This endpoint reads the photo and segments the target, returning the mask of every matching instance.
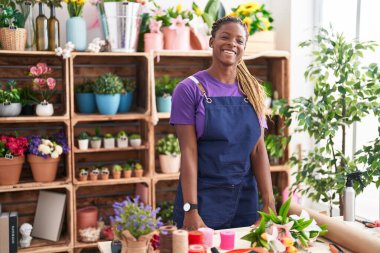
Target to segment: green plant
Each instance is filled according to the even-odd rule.
[[[30,106],[36,104],[37,99],[33,90],[29,87],[23,87],[20,92],[20,96],[22,105],[25,106]]]
[[[98,168],[93,168],[90,173],[94,175],[99,175],[100,171]]]
[[[11,27],[24,28],[25,23],[25,19],[23,14],[19,11],[17,10],[13,1],[9,1],[4,0],[0,2],[5,7],[0,9],[0,28],[6,28]]]
[[[167,8],[165,13],[163,15],[157,16],[154,18],[158,21],[162,21],[162,26],[165,27],[171,26],[173,28],[180,24],[181,24],[181,28],[183,24],[184,25],[188,26],[190,21],[193,19],[193,14],[191,11],[187,10],[183,10],[181,4],[179,4],[175,7],[171,7]]]
[[[180,81],[180,79],[176,78],[171,78],[170,76],[166,75],[165,75],[160,78],[156,80],[155,84],[155,88],[156,96],[160,97],[161,96],[168,96],[172,95],[173,91],[175,87]]]
[[[106,133],[103,138],[106,139],[110,139],[114,138],[112,134],[110,133]]]
[[[131,134],[129,138],[132,140],[141,139],[141,135],[137,134]]]
[[[124,131],[120,131],[118,132],[116,137],[118,138],[116,139],[125,138],[127,137],[127,133]]]
[[[95,130],[95,135],[91,137],[91,140],[95,140],[93,141],[97,140],[101,140],[102,136],[100,132],[100,127],[96,127]]]
[[[79,174],[80,176],[84,176],[88,175],[88,170],[85,168],[81,168]]]
[[[143,170],[143,167],[141,163],[137,162],[136,162],[133,167],[134,167],[134,170]]]
[[[115,164],[114,166],[113,164],[112,170],[115,171],[122,171],[123,169],[121,165],[117,164]]]
[[[75,93],[93,93],[93,90],[94,82],[88,81],[90,82],[86,82],[75,86]]]
[[[196,15],[202,17],[202,18],[204,22],[208,27],[208,34],[211,34],[211,29],[214,22],[219,19],[225,16],[225,10],[223,4],[219,1],[221,0],[209,0],[206,5],[204,11],[201,10],[198,5],[194,2],[192,4],[192,8]]]
[[[93,90],[95,94],[107,94],[112,95],[116,94],[121,93],[123,89],[123,85],[122,81],[120,77],[114,74],[110,73],[106,73],[97,78],[94,85]]]
[[[271,98],[273,95],[273,88],[271,83],[267,81],[264,81],[262,84],[264,91],[267,97]]]
[[[272,134],[270,134],[266,136],[264,140],[267,151],[269,156],[273,158],[282,158],[285,150],[290,139],[284,136]]]
[[[123,81],[124,85],[123,92],[121,93],[128,93],[132,92],[136,90],[136,84],[135,80],[130,79],[126,79]]]
[[[21,101],[21,90],[17,88],[16,87],[16,82],[13,80],[9,80],[6,85],[6,89],[2,90],[0,90],[0,103],[20,103]]]
[[[160,209],[157,215],[161,217],[164,224],[171,224],[175,223],[173,221],[174,203],[173,201],[165,201],[158,203],[158,205],[157,205]]]
[[[177,138],[172,134],[168,134],[157,142],[156,149],[159,154],[166,155],[175,155],[180,154],[180,150],[178,138]]]
[[[110,174],[110,172],[108,168],[109,167],[102,167],[101,170],[101,174],[106,175]]]
[[[89,139],[89,136],[87,132],[85,131],[83,131],[79,134],[78,139],[79,140],[85,140]]]
[[[131,163],[128,162],[124,164],[123,169],[125,171],[127,171],[132,170],[132,166]]]
[[[314,84],[314,91],[311,97],[307,98],[301,97],[293,100],[291,106],[283,106],[280,111],[288,113],[287,117],[291,122],[291,114],[297,119],[296,131],[306,133],[315,140],[316,148],[306,153],[301,160],[296,156],[291,157],[291,165],[296,165],[300,168],[296,175],[296,183],[292,187],[298,187],[298,183],[302,182],[305,187],[301,188],[300,192],[316,201],[329,202],[331,210],[333,204],[340,204],[341,215],[343,211],[342,195],[347,175],[362,168],[364,185],[354,183],[354,188],[358,192],[373,181],[379,184],[377,178],[379,174],[378,161],[371,150],[379,150],[379,142],[375,140],[371,145],[360,150],[351,158],[346,153],[346,132],[349,127],[371,113],[378,115],[380,104],[378,96],[380,90],[379,79],[380,75],[377,64],[366,66],[360,63],[364,53],[369,50],[374,51],[376,45],[372,42],[347,41],[342,34],[321,28],[315,38],[300,44],[301,47],[312,47],[313,60],[305,72],[305,77]],[[340,134],[340,140],[336,139]]]
[[[63,0],[65,1],[67,5],[67,9],[70,17],[80,17],[82,14],[83,8],[84,4],[85,6],[86,0],[75,1],[67,0]]]

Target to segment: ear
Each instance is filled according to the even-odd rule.
[[[213,48],[213,46],[214,38],[212,37],[210,37],[209,42],[209,47],[212,48]]]

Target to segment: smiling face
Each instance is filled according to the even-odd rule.
[[[221,25],[219,29],[215,32],[215,36],[210,39],[210,45],[213,49],[213,59],[218,61],[226,65],[237,65],[244,53],[244,50],[247,38],[247,34],[244,28],[241,24],[233,22],[229,22]]]

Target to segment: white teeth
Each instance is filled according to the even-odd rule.
[[[235,52],[228,50],[223,50],[224,53],[230,54],[232,54],[230,55],[235,54]]]

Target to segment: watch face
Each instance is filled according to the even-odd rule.
[[[189,203],[185,203],[183,207],[184,211],[186,211],[186,212],[190,210],[190,204]]]

